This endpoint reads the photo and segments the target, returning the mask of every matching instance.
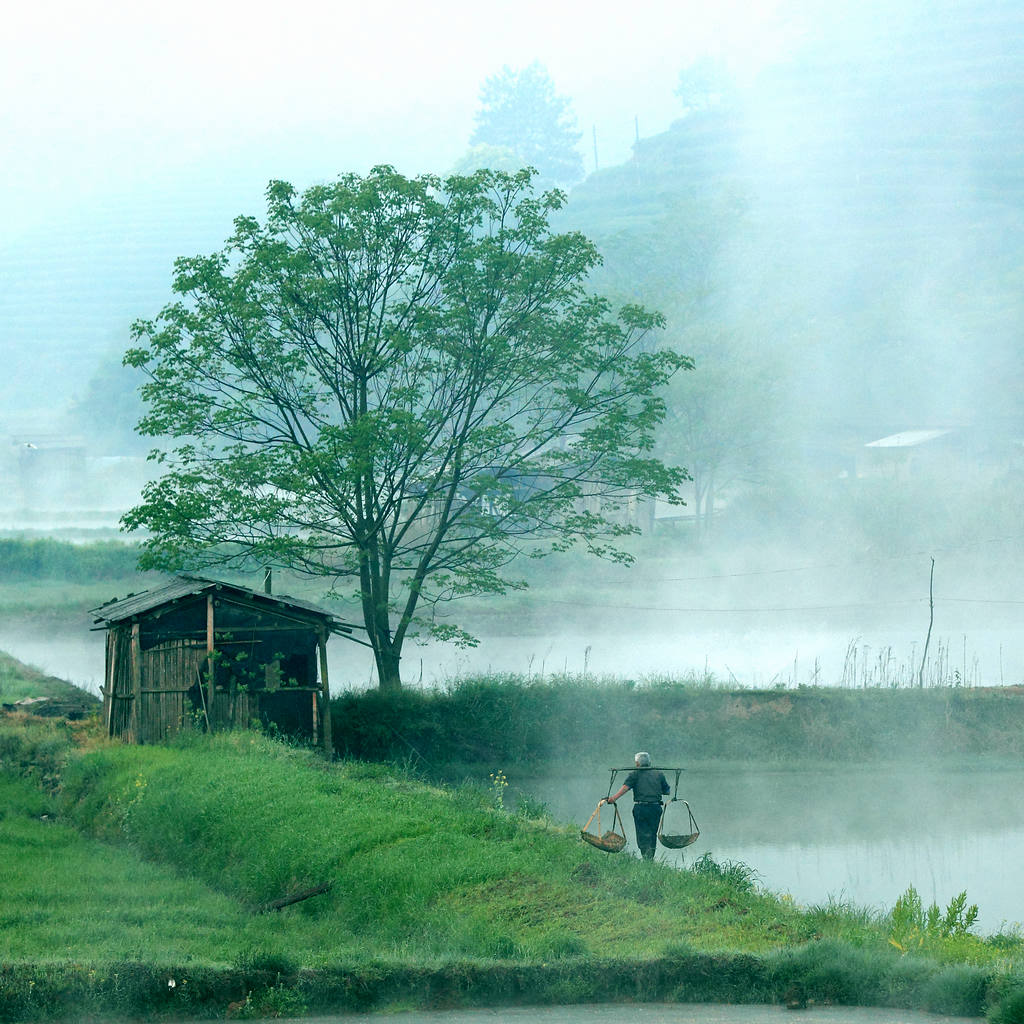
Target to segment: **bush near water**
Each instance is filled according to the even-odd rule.
[[[169,746],[123,747],[96,738],[97,728],[16,715],[0,724],[0,857],[4,874],[0,1019],[11,1021],[86,1019],[102,1014],[118,1019],[284,1016],[352,1010],[617,1000],[784,1002],[793,1007],[825,1002],[906,1007],[1019,1022],[1024,998],[1024,942],[1016,932],[983,939],[970,933],[960,912],[932,913],[908,897],[899,914],[879,914],[836,903],[806,909],[758,888],[751,868],[700,857],[682,871],[601,853],[579,842],[576,827],[549,822],[536,802],[511,813],[486,782],[455,787],[430,784],[405,769],[351,760],[328,763],[315,753],[249,732],[196,738]],[[329,882],[330,890],[278,912],[258,913],[271,901]]]
[[[882,762],[984,757],[1019,762],[1024,753],[1024,687],[899,689],[895,688],[843,689],[818,687],[766,690],[732,689],[704,681],[661,678],[642,681],[566,676],[527,679],[518,675],[460,679],[443,689],[341,694],[332,701],[333,742],[340,756],[413,763],[450,772],[462,766],[494,765],[541,766],[563,763],[568,756],[578,766],[605,766],[619,738],[642,736],[649,750],[678,752],[687,761],[813,761]]]

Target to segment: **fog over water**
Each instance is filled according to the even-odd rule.
[[[756,870],[758,884],[774,892],[788,894],[802,906],[822,906],[832,901],[881,911],[891,909],[898,897],[913,884],[926,905],[935,902],[943,909],[964,889],[970,903],[979,905],[977,929],[987,935],[1024,921],[1024,879],[1018,867],[1024,857],[1024,808],[1012,797],[1024,783],[1024,769],[957,770],[848,766],[807,772],[774,766],[716,768],[694,765],[683,736],[678,750],[670,753],[689,766],[680,779],[679,799],[688,801],[702,834],[694,845],[678,852],[658,847],[657,859],[672,864],[689,864],[707,852],[719,863],[738,861]],[[557,818],[584,824],[607,789],[607,776],[520,777],[509,770],[511,792],[521,789],[547,801]],[[690,831],[680,803],[669,812],[677,816],[665,831]],[[622,813],[631,855],[636,854],[628,796]]]

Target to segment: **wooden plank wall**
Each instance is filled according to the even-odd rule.
[[[111,629],[107,650],[108,654],[107,661],[106,685],[104,691],[104,713],[108,728],[108,735],[122,738],[130,742],[132,738],[131,733],[132,684],[131,675],[131,639],[130,628]]]
[[[188,640],[175,640],[166,642],[141,654],[141,689],[140,742],[154,742],[166,739],[195,726],[193,718],[194,709],[187,693],[199,678],[199,674],[206,661],[205,643]]]
[[[207,663],[206,643],[198,639],[169,640],[138,654],[139,686],[134,688],[132,676],[133,659],[131,626],[113,627],[108,633],[103,712],[109,735],[130,743],[160,742],[186,729],[205,728],[203,701],[194,707],[188,693],[205,676]],[[209,712],[213,730],[248,728],[261,714],[261,690],[241,692],[216,690]],[[314,686],[295,689],[292,699],[313,701],[312,726],[314,737],[320,731],[316,703],[318,695]],[[136,698],[139,702],[137,719],[139,735],[135,736],[132,710]],[[321,671],[326,671],[324,653],[321,649]]]
[[[236,692],[233,696],[227,691],[219,690],[215,692],[212,717],[214,730],[237,729],[249,728],[252,720],[259,718],[258,694],[251,692]]]

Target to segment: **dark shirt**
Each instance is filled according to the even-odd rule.
[[[635,803],[660,803],[662,795],[670,793],[670,787],[663,773],[655,769],[645,768],[647,769],[635,769],[626,776],[625,784],[633,793]]]

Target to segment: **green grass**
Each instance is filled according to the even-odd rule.
[[[480,790],[431,787],[382,767],[350,762],[329,769],[314,756],[294,751],[252,734],[236,734],[177,748],[108,748],[75,760],[65,773],[64,797],[68,813],[83,827],[110,841],[127,839],[146,856],[187,863],[191,873],[252,908],[330,880],[335,889],[304,907],[307,923],[321,935],[310,952],[313,966],[373,949],[386,956],[425,962],[469,956],[495,956],[502,948],[524,960],[584,953],[598,956],[657,955],[666,943],[684,941],[696,949],[769,948],[773,942],[743,926],[743,915],[769,901],[788,925],[773,943],[799,935],[799,915],[746,886],[659,869],[641,870],[628,858],[608,858],[577,842],[575,829],[549,826],[495,810]],[[259,843],[254,842],[251,822],[259,820]],[[727,908],[707,909],[725,899]]]
[[[54,1020],[75,1012],[119,1016],[222,1016],[229,1002],[238,1014],[271,1015],[387,1007],[623,999],[776,1000],[798,1005],[821,1001],[899,1006],[970,1015],[1012,1011],[1024,974],[1024,949],[1018,935],[977,938],[967,927],[939,928],[909,951],[889,942],[902,921],[837,902],[807,910],[760,888],[750,866],[701,857],[685,870],[602,853],[580,842],[577,829],[498,808],[493,788],[432,786],[401,770],[359,762],[327,763],[314,753],[246,732],[194,738],[173,746],[126,747],[92,739],[85,749],[72,749],[69,727],[50,722],[0,724],[0,861],[4,899],[0,917],[0,1017],[9,1020]],[[254,912],[269,901],[328,881],[332,890],[274,914]],[[56,766],[60,786],[38,787],[42,762]],[[926,932],[930,918],[912,902],[910,917]]]
[[[133,851],[87,838],[71,825],[60,821],[52,801],[24,780],[0,776],[0,804],[5,809],[0,824],[0,854],[4,896],[0,916],[0,960],[47,964],[71,961],[100,965],[135,958],[158,964],[175,964],[191,960],[229,963],[244,945],[262,940],[253,930],[254,921],[235,901],[170,866],[141,860]]]
[[[5,703],[11,703],[26,697],[39,697],[72,698],[89,701],[94,699],[85,694],[81,689],[62,679],[49,675],[21,662],[0,650],[0,698]]]

